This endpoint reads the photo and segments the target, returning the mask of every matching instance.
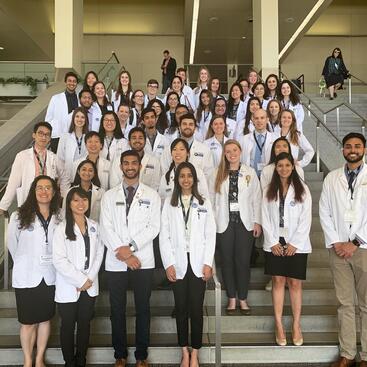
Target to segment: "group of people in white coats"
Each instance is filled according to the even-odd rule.
[[[202,335],[202,309],[206,281],[211,277],[215,247],[219,253],[223,278],[228,298],[226,314],[234,314],[238,303],[241,314],[252,314],[247,298],[250,279],[250,260],[255,239],[264,231],[266,258],[266,273],[272,276],[276,322],[276,342],[283,346],[285,335],[281,323],[285,278],[293,295],[294,309],[293,337],[295,345],[303,344],[300,324],[301,280],[305,278],[307,255],[311,250],[308,237],[311,199],[303,178],[303,168],[312,160],[312,147],[296,126],[298,122],[292,110],[283,110],[280,102],[274,107],[271,99],[265,112],[262,108],[262,87],[256,97],[245,96],[245,81],[237,83],[230,95],[228,103],[220,94],[217,83],[212,83],[207,69],[200,72],[200,87],[193,92],[198,98],[198,110],[191,104],[177,103],[169,126],[161,116],[167,117],[154,93],[159,83],[153,80],[148,81],[149,99],[145,108],[142,90],[132,91],[130,73],[121,72],[119,86],[110,103],[106,96],[104,86],[93,73],[89,73],[79,99],[83,104],[68,112],[67,129],[59,136],[53,132],[57,119],[35,125],[32,148],[18,154],[14,162],[6,192],[0,203],[1,213],[9,208],[17,191],[19,209],[12,217],[11,231],[41,236],[40,247],[33,255],[40,257],[20,260],[39,262],[40,269],[47,269],[53,277],[44,276],[34,282],[13,283],[15,288],[32,290],[46,294],[57,302],[61,319],[60,340],[66,365],[85,365],[90,323],[98,290],[98,271],[102,262],[104,245],[107,249],[105,265],[110,296],[112,337],[116,367],[125,366],[127,358],[126,320],[126,294],[128,282],[132,282],[137,316],[135,357],[139,367],[148,365],[151,280],[155,265],[153,242],[159,235],[159,249],[168,280],[173,283],[179,344],[182,348],[182,366],[197,367]],[[29,351],[35,341],[35,325],[45,322],[45,333],[40,339],[40,355],[35,358],[42,362],[49,321],[54,313],[52,307],[44,317],[22,319],[22,307],[18,305],[22,344],[26,365],[31,362]],[[76,100],[71,96],[74,85],[73,75],[66,75],[67,90],[63,94],[69,108]],[[42,200],[58,200],[51,219],[46,210],[39,215]],[[18,223],[24,205],[30,206],[27,200],[32,200],[31,221]],[[234,140],[243,109],[252,116],[242,125],[238,140]],[[11,256],[16,259],[21,236],[17,233]],[[76,325],[78,335],[76,353],[70,336]],[[100,111],[92,124],[87,105]],[[298,232],[297,215],[303,218],[302,236]],[[55,154],[46,149],[50,143],[58,146]],[[31,290],[28,300],[43,298]],[[188,318],[191,318],[191,345],[188,336]],[[202,111],[195,117],[189,110]],[[41,229],[37,232],[33,230],[38,222]],[[61,188],[62,206],[57,187]],[[186,71],[180,70],[182,81]],[[208,140],[201,141],[204,132]]]

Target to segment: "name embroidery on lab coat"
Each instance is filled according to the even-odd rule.
[[[194,156],[203,157],[203,153],[197,152],[196,153],[195,151]]]

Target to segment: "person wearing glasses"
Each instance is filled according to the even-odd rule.
[[[158,94],[159,82],[155,79],[149,79],[147,83],[147,93],[145,94],[144,101],[144,108],[146,108],[148,106],[149,102],[156,99],[160,100],[159,96],[158,98]]]
[[[323,76],[326,82],[326,85],[329,91],[330,95],[330,101],[337,97],[336,90],[341,88],[344,82],[344,79],[348,78],[349,72],[344,63],[342,53],[340,48],[334,48],[332,53],[325,61],[324,67],[322,73]]]
[[[47,122],[41,122],[37,123],[34,127],[32,137],[34,141],[32,147],[22,151],[17,154],[13,163],[6,190],[0,202],[0,214],[8,210],[16,195],[18,207],[22,205],[27,197],[31,185],[35,177],[42,175],[46,175],[58,180],[62,196],[64,197],[70,185],[70,180],[64,169],[64,166],[57,156],[47,148],[51,140],[52,126]]]

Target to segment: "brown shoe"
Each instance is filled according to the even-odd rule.
[[[149,366],[147,360],[137,360],[136,363],[136,367],[147,367]]]
[[[347,357],[340,357],[339,360],[331,364],[331,367],[355,367],[356,365],[355,359],[351,360],[346,358]]]
[[[125,367],[127,362],[126,359],[122,358],[118,359],[116,359],[114,366],[115,367]]]
[[[367,361],[363,360],[362,359],[359,365],[359,367],[367,367]]]

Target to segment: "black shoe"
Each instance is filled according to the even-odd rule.
[[[337,93],[334,92],[334,98],[337,98]]]
[[[328,99],[332,100],[335,98],[331,97]]]

